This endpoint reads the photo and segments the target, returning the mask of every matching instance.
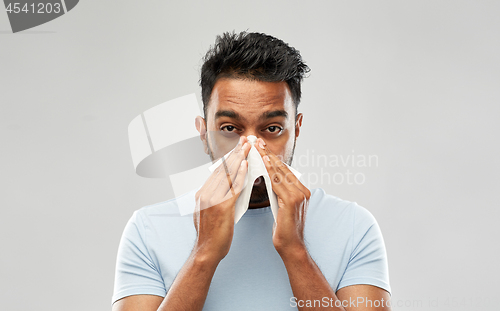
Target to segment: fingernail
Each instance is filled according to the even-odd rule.
[[[264,149],[266,144],[265,143],[262,138],[261,140],[260,138],[259,143],[259,145],[261,149]]]
[[[263,158],[264,161],[266,161],[270,162],[270,159],[266,154]]]

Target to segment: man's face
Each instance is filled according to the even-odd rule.
[[[246,136],[253,135],[264,140],[269,150],[278,156],[284,163],[291,164],[296,138],[298,137],[302,120],[302,114],[298,114],[295,119],[296,110],[288,86],[286,82],[267,82],[224,78],[217,81],[213,88],[207,111],[205,123],[201,118],[197,119],[197,127],[204,140],[207,151],[214,161],[233,149],[241,135]],[[261,207],[269,205],[265,184],[262,177],[255,182],[250,201],[250,207]]]

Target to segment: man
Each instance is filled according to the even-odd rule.
[[[201,84],[205,118],[197,117],[195,122],[206,151],[214,161],[229,151],[226,142],[233,134],[240,138],[237,145],[224,162],[212,174],[199,190],[169,201],[145,207],[135,212],[125,229],[119,248],[113,303],[113,311],[195,310],[390,310],[388,273],[385,247],[377,222],[367,210],[357,205],[326,194],[320,188],[311,192],[290,171],[284,163],[291,163],[296,140],[299,136],[303,117],[297,110],[301,95],[300,84],[308,69],[298,51],[279,40],[264,34],[242,32],[238,34],[225,34],[217,39],[215,46],[207,53],[201,74]],[[243,186],[248,167],[246,159],[251,147],[247,138],[251,135],[258,137],[255,146],[263,160],[272,182],[272,190],[277,194],[279,206],[276,223],[271,213],[265,185],[260,178],[255,181],[248,210],[238,223],[234,224],[234,205]],[[165,217],[180,204],[195,205],[194,217]]]

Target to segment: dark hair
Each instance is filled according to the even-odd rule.
[[[296,109],[299,104],[301,96],[301,82],[310,69],[303,61],[299,51],[277,38],[261,33],[252,33],[242,32],[238,34],[225,32],[222,36],[217,36],[215,44],[209,50],[203,59],[204,62],[201,69],[200,85],[202,89],[202,96],[204,115],[206,116],[208,104],[214,85],[219,78],[234,78],[255,80],[267,82],[279,82],[284,81],[288,84]]]

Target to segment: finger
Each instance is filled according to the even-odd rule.
[[[239,173],[239,168],[242,162],[246,157],[250,149],[250,145],[247,141],[246,137],[242,136],[237,147],[233,151],[227,158],[228,159],[223,158],[222,163],[212,174],[211,179],[206,183],[207,185],[204,190],[211,196],[210,201],[210,206],[223,202],[228,192],[234,197],[238,192],[233,189],[233,183]],[[246,173],[246,171],[243,175],[243,179]]]
[[[238,173],[239,168],[242,162],[246,158],[251,147],[249,143],[245,142],[238,151],[230,155],[227,160],[223,159],[222,163],[219,167],[220,173],[218,174],[224,174],[225,178],[220,177],[216,189],[222,189],[230,191],[232,187],[232,184],[236,177]],[[246,141],[246,137],[245,139],[242,141]]]
[[[245,143],[242,147],[238,153],[235,153],[235,159],[228,159],[228,161],[223,161],[222,165],[226,172],[226,176],[227,182],[231,196],[238,196],[241,189],[234,189],[234,183],[238,183],[238,186],[241,186],[243,184],[246,174],[246,170],[242,172],[242,167],[247,167],[246,161],[245,159],[248,154],[250,147],[249,143]],[[227,164],[230,160],[232,163]],[[243,180],[239,179],[243,178]],[[235,166],[238,165],[238,167]]]
[[[234,152],[229,155],[225,162],[227,169],[233,178],[236,174],[232,173],[238,171],[240,165],[242,160],[247,158],[249,152],[251,148],[250,144],[248,142],[247,137],[241,135],[240,139],[241,143],[235,148]]]
[[[277,168],[275,164],[271,160],[269,156],[264,159],[264,163],[269,174],[270,179],[272,184],[272,188],[275,193],[285,204],[285,206],[290,206],[291,203],[295,203],[299,198],[296,198],[297,195],[306,196],[293,182],[287,182],[285,176],[282,172],[282,170]]]
[[[244,159],[241,163],[235,178],[232,182],[232,188],[228,190],[223,197],[217,198],[212,199],[210,206],[215,206],[213,205],[219,204],[228,200],[232,200],[232,205],[236,201],[240,194],[245,184],[245,180],[248,169],[248,162]]]
[[[228,169],[230,170],[233,166],[234,165],[236,169],[237,170],[242,159],[242,158],[246,158],[246,156],[249,150],[247,151],[248,146],[245,146],[249,143],[247,143],[247,139],[245,136],[241,136],[237,145],[229,154],[220,158],[221,162],[224,162],[221,160],[225,160]],[[215,169],[220,171],[224,170],[224,166],[219,165],[219,166]],[[237,165],[235,164],[234,160],[238,161]],[[242,156],[242,152],[243,150],[243,154]]]
[[[239,196],[244,186],[246,176],[248,169],[248,164],[247,160],[243,160],[240,165],[237,175],[232,184],[234,186],[233,187],[232,191],[227,193],[226,195],[226,199],[230,199],[231,198],[235,201]]]
[[[272,163],[272,167],[274,168],[273,174],[278,173],[280,174],[279,178],[287,183],[293,184],[305,194],[308,195],[309,191],[299,180],[291,171],[281,160],[281,159],[272,152],[261,138],[259,138],[256,144],[259,153],[263,159],[264,163],[268,161]],[[268,171],[271,177],[271,172]]]
[[[222,161],[223,165],[226,172],[226,174],[230,190],[231,190],[232,196],[234,196],[235,195],[232,182],[230,176],[226,162],[223,156]]]
[[[211,175],[209,179],[206,183],[206,187],[208,191],[214,191],[220,186],[220,182],[224,176],[224,179],[230,173],[230,169],[227,165],[228,161],[233,164],[235,157],[234,155],[240,152],[242,147],[246,141],[246,137],[241,136],[237,146],[233,150],[226,158],[222,157],[226,165],[219,165],[214,171]]]

